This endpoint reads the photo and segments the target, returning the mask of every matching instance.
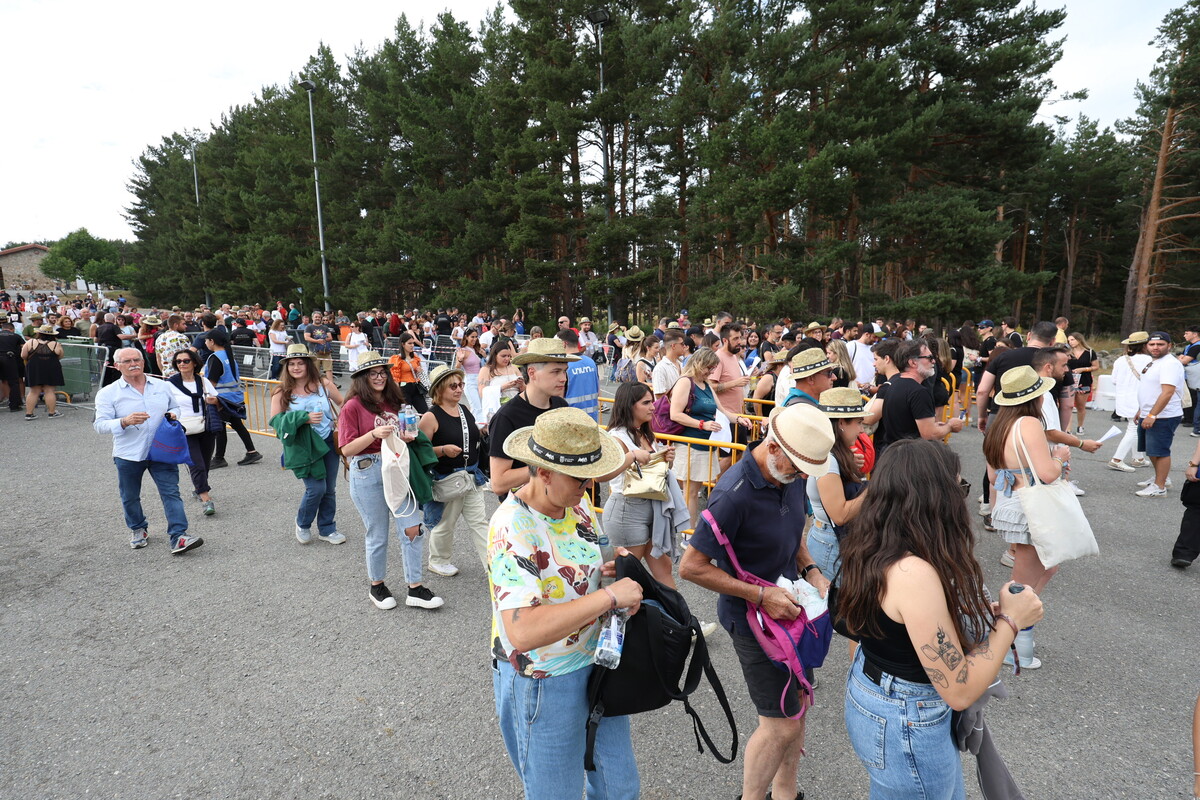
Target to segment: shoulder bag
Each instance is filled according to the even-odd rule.
[[[635,461],[625,473],[622,494],[628,498],[638,498],[656,500],[668,500],[667,482],[669,467],[665,458],[665,452],[660,451],[653,456],[646,465],[638,465]]]
[[[1025,465],[1032,474],[1032,484],[1015,490],[1026,518],[1032,542],[1044,567],[1050,568],[1067,561],[1099,553],[1098,545],[1079,500],[1070,486],[1061,478],[1049,484],[1042,482],[1037,474],[1018,427],[1016,433],[1019,466]]]
[[[651,427],[654,432],[669,435],[680,435],[686,433],[683,425],[671,419],[671,397],[673,393],[674,385],[672,389],[664,394],[655,401]],[[694,379],[690,377],[685,378],[691,383],[689,396],[684,409],[685,414],[690,413],[695,400],[696,386]]]
[[[468,454],[470,441],[469,431],[465,416],[460,409],[458,418],[461,425],[463,443],[461,456],[463,461],[462,468],[443,476],[434,478],[432,488],[433,500],[442,503],[446,503],[465,495],[474,488],[475,484],[474,476],[465,468],[469,458]]]

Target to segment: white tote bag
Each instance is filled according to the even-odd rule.
[[[1044,567],[1051,568],[1067,561],[1099,553],[1098,545],[1079,500],[1070,486],[1061,478],[1048,484],[1041,481],[1033,467],[1032,462],[1017,425],[1018,463],[1028,467],[1034,481],[1031,485],[1015,490],[1026,518],[1032,542]]]
[[[410,461],[407,444],[394,432],[393,434],[382,440],[380,454],[383,489],[386,503],[396,519],[411,516],[420,510],[420,505],[413,493],[409,479]]]

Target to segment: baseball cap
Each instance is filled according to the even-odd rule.
[[[977,328],[989,328],[994,327],[993,321],[989,319],[986,319],[981,321],[977,324]]]
[[[1169,333],[1162,331],[1156,331],[1151,333],[1147,341],[1164,341],[1168,343],[1172,343],[1172,339]]]

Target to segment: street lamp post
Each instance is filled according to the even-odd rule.
[[[607,8],[599,7],[588,12],[586,17],[592,25],[597,44],[599,60],[599,88],[598,97],[604,94],[604,73],[603,30],[611,21],[611,16]],[[601,119],[600,124],[601,134],[605,213],[606,224],[611,227],[613,213],[611,192],[608,132],[607,127]],[[606,288],[608,320],[610,324],[615,321],[611,280],[612,267],[608,252],[606,253],[605,264],[606,272],[610,282]]]
[[[326,257],[319,185],[319,174],[317,160],[317,147],[315,133],[315,120],[313,108],[313,93],[317,88],[314,81],[306,79],[299,82],[298,86],[307,92],[310,117],[310,128],[312,144],[314,177],[318,231],[321,262],[321,269],[325,311],[331,311],[328,272]]]
[[[200,208],[200,197],[198,181],[198,172],[194,141],[189,138],[188,141],[193,172],[195,197],[197,209],[197,225],[201,225]],[[211,291],[208,280],[203,276],[202,270],[201,275],[204,284],[205,300],[205,304],[211,308],[212,304],[212,300]]]

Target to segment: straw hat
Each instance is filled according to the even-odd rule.
[[[823,350],[818,347],[814,346],[797,354],[790,362],[792,381],[807,377],[822,371],[832,369],[833,365]]]
[[[308,350],[307,346],[303,344],[290,344],[287,348],[286,354],[281,357],[280,364],[290,359],[301,358],[306,358],[315,360],[316,356]]]
[[[612,333],[620,328],[620,323],[614,322],[609,325],[608,330],[609,333]]]
[[[578,355],[566,354],[564,341],[556,337],[544,337],[528,341],[527,351],[513,358],[511,363],[518,366],[533,363],[543,363],[547,362],[562,363],[573,362],[581,359]]]
[[[582,479],[599,477],[616,471],[624,462],[624,452],[617,440],[597,425],[586,412],[576,408],[565,407],[549,410],[539,415],[534,425],[514,430],[503,443],[503,451],[512,458],[530,465]]]
[[[825,326],[824,326],[817,321],[812,321],[804,330],[805,335],[816,331],[821,331],[825,330]]]
[[[678,330],[682,328],[677,321],[669,321],[667,328],[670,329],[674,329]]]
[[[787,361],[788,350],[784,349],[780,349],[767,354],[765,361],[768,367],[772,367],[779,366]]]
[[[591,325],[592,321],[589,317],[584,317],[580,319],[578,324],[582,325],[586,323]]]
[[[866,415],[862,394],[857,389],[849,387],[840,387],[831,389],[821,393],[818,407],[828,418],[860,418]]]
[[[429,379],[430,384],[429,389],[431,395],[433,394],[438,384],[442,381],[457,374],[465,379],[465,371],[457,368],[452,368],[447,365],[443,364],[434,368],[430,374]]]
[[[158,326],[163,324],[161,319],[154,315],[150,315],[142,318],[141,323],[146,325],[153,326]]]
[[[34,333],[37,334],[56,335],[56,332],[53,326],[49,325],[42,325],[34,330]]]
[[[829,453],[834,443],[833,427],[828,418],[816,407],[806,404],[798,404],[787,407],[774,409],[768,419],[768,429],[774,440],[788,456],[797,469],[811,477],[819,477],[829,472]]]
[[[714,323],[712,319],[710,318],[705,318],[702,324],[706,327],[712,327]]]
[[[351,373],[351,377],[356,377],[361,373],[379,367],[389,367],[389,361],[376,351],[368,351],[360,355],[358,365]],[[289,346],[289,354],[291,351],[293,346]]]
[[[1023,404],[1048,392],[1053,386],[1053,382],[1040,377],[1031,366],[1020,366],[1005,371],[1000,380],[1000,391],[995,396],[995,401],[998,406],[1014,406]]]
[[[1130,334],[1128,338],[1121,341],[1121,344],[1125,345],[1142,344],[1149,341],[1149,333],[1145,331],[1137,331]]]
[[[636,325],[626,329],[625,337],[628,342],[641,342],[645,337],[645,333]]]

